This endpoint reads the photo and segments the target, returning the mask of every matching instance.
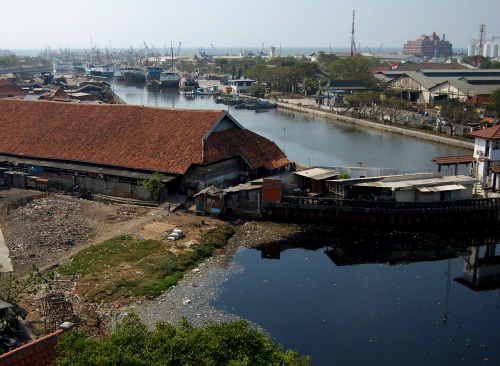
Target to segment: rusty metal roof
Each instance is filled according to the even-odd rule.
[[[456,156],[436,157],[431,160],[431,161],[441,165],[454,165],[458,163],[459,164],[468,164],[473,162],[476,160],[472,155],[468,155],[466,156]]]
[[[490,139],[500,139],[500,125],[498,125],[486,129],[475,131],[468,133],[469,136],[477,137],[481,138]]]

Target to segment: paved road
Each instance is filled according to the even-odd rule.
[[[9,250],[5,242],[1,229],[0,230],[0,272],[6,272],[13,271],[13,269],[11,261],[9,255]]]

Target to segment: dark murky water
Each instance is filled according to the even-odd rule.
[[[500,363],[500,335],[498,328],[500,317],[500,245],[469,247],[463,245],[474,240],[463,240],[460,245],[455,247],[440,240],[414,239],[412,234],[403,235],[394,240],[391,235],[370,239],[370,234],[361,240],[353,234],[351,239],[333,239],[336,235],[334,227],[331,234],[320,234],[321,241],[319,245],[312,244],[319,238],[315,235],[299,242],[275,244],[259,249],[242,249],[232,260],[244,267],[243,272],[229,279],[219,299],[213,305],[257,323],[266,330],[287,349],[292,348],[311,356],[315,365],[496,365]],[[464,279],[475,271],[481,285],[474,287],[474,281]]]

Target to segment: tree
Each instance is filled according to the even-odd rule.
[[[490,101],[486,106],[486,110],[492,112],[494,115],[495,121],[495,125],[498,120],[498,116],[500,113],[500,88],[496,90],[491,94],[489,99]]]
[[[435,103],[441,107],[440,112],[440,117],[449,124],[450,130],[450,136],[452,136],[460,125],[465,125],[474,119],[474,114],[473,107],[467,104],[459,99],[445,99]]]
[[[373,103],[378,99],[378,94],[370,92],[356,92],[345,97],[345,100],[349,106],[353,111],[357,112],[359,118],[363,117],[369,109],[373,109]]]
[[[254,97],[263,97],[265,93],[265,89],[264,86],[263,86],[258,83],[254,83],[248,90],[248,93]]]
[[[164,175],[158,172],[155,172],[150,178],[149,180],[145,180],[143,183],[144,188],[150,193],[152,199],[156,200],[157,201],[161,201],[163,193],[163,189],[167,186],[162,182],[163,176]]]
[[[309,356],[299,357],[296,351],[290,350],[283,352],[282,345],[277,345],[257,330],[250,328],[249,323],[245,321],[217,324],[205,323],[202,327],[196,328],[184,318],[179,323],[177,327],[165,322],[158,322],[151,332],[135,313],[129,313],[115,328],[113,333],[100,341],[86,337],[85,333],[81,330],[65,333],[58,339],[57,350],[62,356],[55,359],[58,366],[101,365],[221,365],[289,365],[304,366],[312,364]]]
[[[340,174],[339,179],[350,179],[351,177],[349,171],[350,170],[342,170],[341,175]]]
[[[389,121],[393,123],[397,123],[397,117],[398,117],[405,113],[405,111],[408,107],[408,102],[397,97],[391,97],[383,100],[380,104],[382,105],[381,110],[389,115]]]
[[[242,75],[242,68],[240,67],[238,68],[237,79],[241,79]]]
[[[236,74],[236,68],[235,63],[233,60],[232,67],[232,78],[234,81]]]

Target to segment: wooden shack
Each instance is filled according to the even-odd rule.
[[[196,204],[196,211],[202,211],[208,213],[213,213],[218,214],[223,213],[225,208],[224,201],[224,196],[227,194],[214,186],[210,186],[202,190],[196,194],[194,196]]]

